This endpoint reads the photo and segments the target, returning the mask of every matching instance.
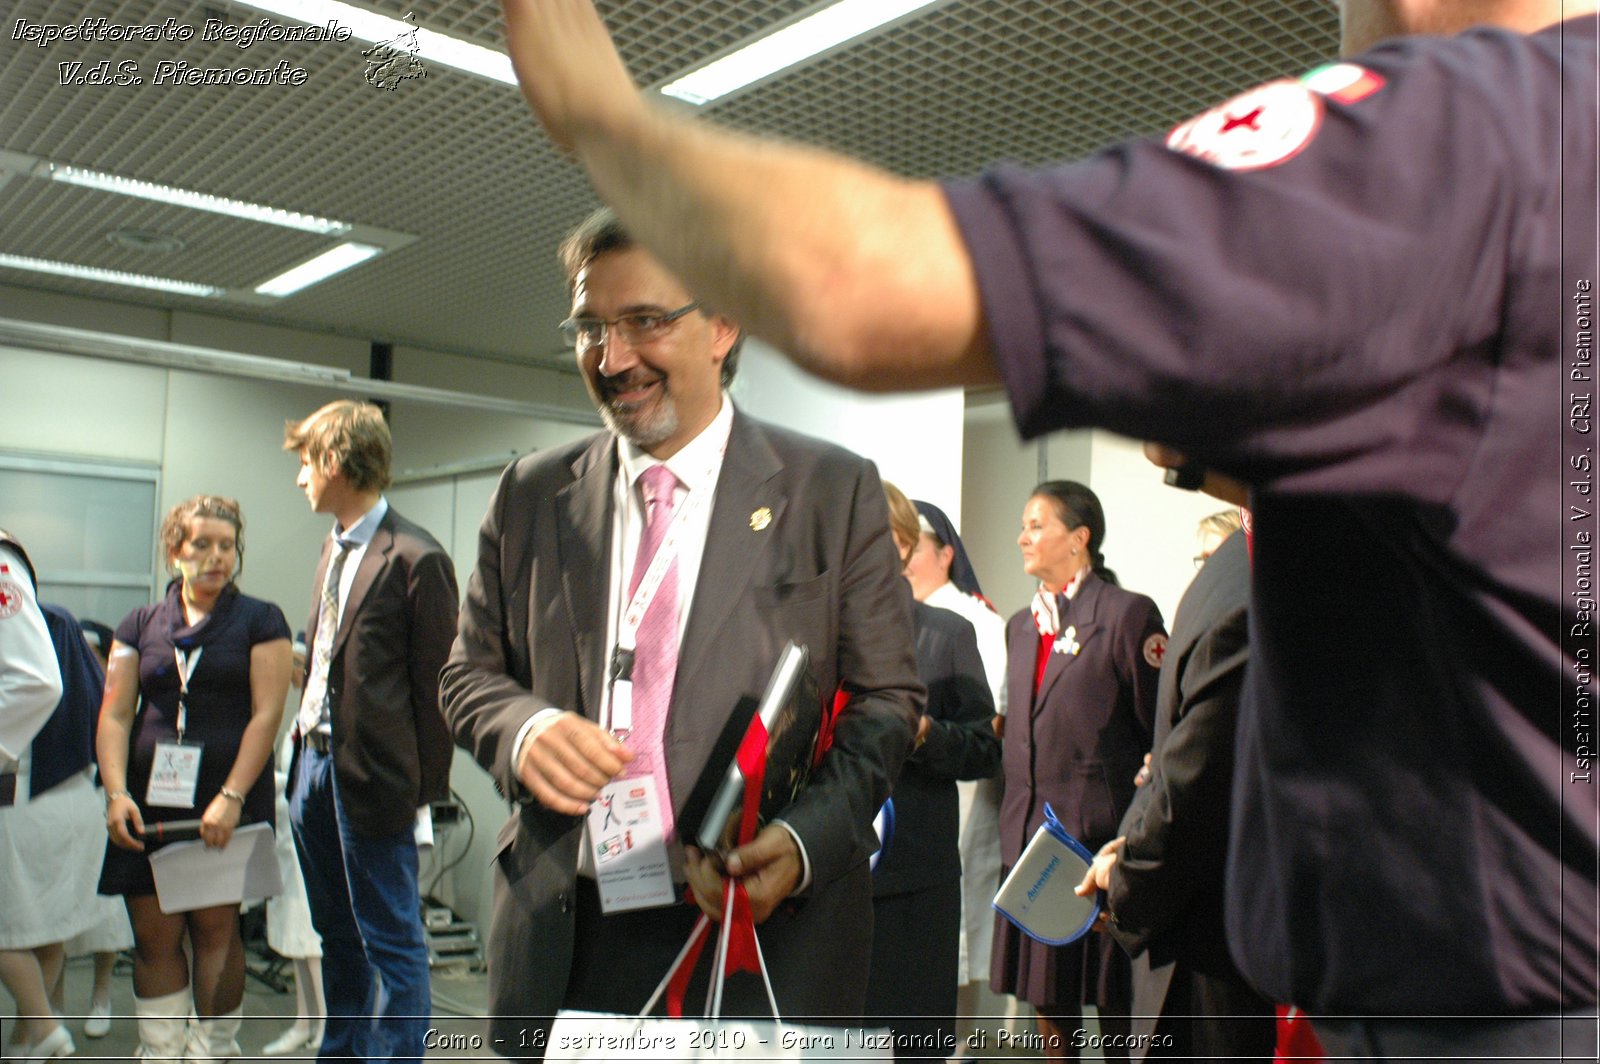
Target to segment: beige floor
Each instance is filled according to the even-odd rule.
[[[78,1051],[73,1061],[124,1061],[136,1059],[139,1042],[134,1018],[131,975],[122,964],[113,979],[113,1017],[110,1035],[94,1040],[83,1035],[83,1012],[87,1009],[93,982],[92,965],[86,957],[69,963],[66,988],[68,1020]],[[483,1016],[487,1000],[486,976],[459,968],[440,968],[433,973],[434,1023],[447,1045],[453,1037],[466,1038],[484,1032]],[[258,1057],[262,1047],[291,1025],[296,1000],[292,988],[281,994],[254,978],[247,978],[244,1008],[245,1018],[238,1038],[245,1058]],[[440,1049],[427,1054],[431,1057],[460,1059],[477,1055],[454,1049]],[[290,1057],[258,1058],[264,1061],[307,1059]],[[0,1001],[9,1007],[10,1001],[0,992]],[[250,958],[252,966],[260,965],[259,958]]]
[[[427,1052],[430,1059],[496,1060],[489,1051],[462,1049],[484,1033],[487,996],[486,975],[457,966],[435,969],[433,981],[434,1021],[440,1047]],[[78,1047],[74,1061],[136,1061],[138,1038],[132,998],[131,972],[124,961],[113,979],[113,1017],[110,1035],[92,1040],[83,1035],[83,1013],[87,1008],[93,981],[92,965],[86,957],[69,963],[66,989],[67,1021]],[[1010,1011],[1011,1001],[984,992],[974,1004],[987,1015],[975,1022],[970,1018],[959,1024],[965,1059],[1012,1061],[1037,1060],[1041,1053],[1027,1042],[1032,1032],[1031,1010]],[[260,1057],[261,1048],[291,1025],[296,1002],[292,988],[280,993],[254,977],[246,979],[245,1020],[239,1037],[244,1059],[294,1061],[310,1057]],[[980,1026],[988,1034],[968,1044],[967,1038]],[[251,967],[260,967],[261,959],[251,956]],[[1100,1059],[1093,1050],[1085,1055],[1086,1060]],[[1092,1014],[1085,1026],[1097,1030]]]

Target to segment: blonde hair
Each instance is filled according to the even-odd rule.
[[[371,403],[348,400],[339,400],[327,404],[303,420],[286,422],[283,450],[300,452],[309,463],[324,469],[332,462],[354,488],[361,491],[381,491],[391,483],[392,442],[389,429],[380,408]]]
[[[883,481],[882,485],[888,507],[891,530],[896,537],[908,545],[907,552],[902,554],[902,564],[909,563],[909,552],[914,550],[921,536],[921,528],[915,507],[900,489],[891,482]]]
[[[238,502],[231,498],[200,493],[171,507],[164,516],[160,528],[159,536],[170,569],[170,558],[189,540],[191,520],[209,518],[227,522],[234,527],[237,562],[234,579],[242,572],[244,557],[243,517]]]
[[[1237,508],[1232,508],[1206,516],[1199,521],[1197,531],[1200,536],[1214,535],[1223,540],[1242,527],[1241,515]]]

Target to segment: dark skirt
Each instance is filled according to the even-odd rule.
[[[991,988],[999,994],[1011,994],[1049,1014],[1075,1014],[1086,1004],[1112,1015],[1128,1015],[1131,1005],[1131,964],[1127,955],[1108,934],[1093,932],[1066,946],[1048,946],[1028,936],[997,912],[991,962]],[[1002,867],[1002,882],[1011,869]]]
[[[896,1059],[929,1058],[941,1060],[959,1055],[954,1041],[961,909],[960,879],[951,879],[927,889],[874,897],[874,936],[865,1010],[868,1026],[889,1025],[896,1035]]]
[[[162,844],[147,843],[143,852],[125,850],[107,841],[97,892],[102,895],[146,896],[156,894],[149,856],[170,843]]]

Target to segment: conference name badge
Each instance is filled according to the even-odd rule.
[[[158,742],[145,799],[148,806],[171,808],[190,808],[194,807],[203,745]]]
[[[602,789],[587,814],[587,838],[593,860],[603,913],[613,913],[670,904],[676,901],[662,826],[661,805],[654,778],[648,775],[612,781]]]

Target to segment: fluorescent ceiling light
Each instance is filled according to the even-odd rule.
[[[234,0],[238,4],[307,24],[320,25],[332,22],[349,31],[354,39],[376,44],[385,44],[414,55],[425,61],[431,61],[511,86],[518,84],[509,57],[500,51],[474,44],[336,0]],[[414,32],[415,47],[410,46]]]
[[[660,89],[663,94],[700,106],[758,81],[940,0],[842,0],[669,82]]]
[[[372,245],[356,243],[343,243],[257,286],[254,290],[257,294],[276,297],[285,297],[359,264],[379,254],[383,249]]]
[[[89,188],[151,200],[188,208],[216,213],[323,235],[342,235],[354,228],[348,223],[207,194],[123,177],[114,174],[48,163],[48,175],[53,180]]]
[[[0,267],[56,275],[85,280],[124,285],[199,297],[214,297],[223,294],[223,289],[209,285],[59,262],[0,253]]]

